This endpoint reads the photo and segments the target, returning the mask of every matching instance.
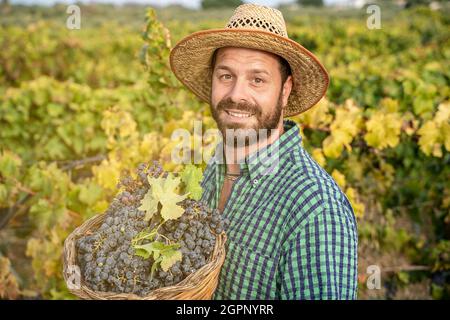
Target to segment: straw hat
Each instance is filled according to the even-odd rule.
[[[325,95],[329,82],[329,77],[325,68],[312,53],[296,42],[288,38],[285,21],[280,11],[269,7],[252,4],[243,4],[236,8],[233,15],[224,29],[214,29],[199,31],[192,34],[179,41],[170,54],[170,62],[171,68],[177,78],[198,97],[203,101],[210,103],[212,71],[210,67],[213,53],[218,48],[230,46],[262,50],[273,53],[282,57],[289,63],[292,72],[293,86],[284,113],[286,117],[297,115],[311,108]]]

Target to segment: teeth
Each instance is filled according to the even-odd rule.
[[[235,117],[246,118],[252,116],[252,114],[246,113],[237,113],[229,111],[227,111],[227,113]]]

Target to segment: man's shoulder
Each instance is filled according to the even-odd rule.
[[[291,188],[295,196],[301,197],[302,194],[306,191],[315,192],[323,201],[327,201],[331,198],[340,198],[342,191],[333,178],[324,168],[319,165],[302,146],[291,153],[291,164],[288,170],[283,173],[286,177],[286,183],[287,187]]]
[[[355,214],[347,197],[344,192],[329,173],[317,163],[303,147],[299,147],[291,155],[291,166],[283,174],[285,175],[286,187],[291,190],[290,195],[295,201],[295,206],[292,210],[292,220],[300,220],[309,219],[310,216],[322,212],[329,211],[333,211],[337,214],[341,213],[351,215]]]

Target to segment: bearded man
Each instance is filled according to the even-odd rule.
[[[222,142],[205,170],[202,186],[204,190],[202,197],[212,208],[218,208],[230,222],[227,232],[226,255],[214,296],[215,299],[356,299],[357,287],[357,226],[353,209],[348,199],[333,179],[303,148],[299,127],[294,121],[285,119],[304,112],[312,107],[325,95],[329,82],[328,72],[313,54],[296,42],[288,38],[285,22],[281,12],[273,8],[245,3],[237,8],[224,29],[199,31],[184,38],[172,49],[170,59],[172,70],[179,80],[202,100],[210,104],[212,114],[223,137]]]

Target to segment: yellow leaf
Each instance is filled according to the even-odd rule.
[[[184,210],[181,206],[177,205],[177,203],[183,201],[189,194],[179,195],[176,192],[180,184],[181,180],[180,178],[175,178],[170,174],[165,178],[161,177],[157,178],[152,177],[148,177],[148,181],[151,187],[142,201],[139,210],[146,212],[145,220],[149,220],[158,209],[158,203],[162,205],[161,211],[161,215],[164,220],[175,219],[179,218],[183,214]]]
[[[331,158],[338,158],[342,152],[344,147],[351,152],[351,143],[353,139],[358,133],[361,128],[362,122],[362,117],[360,108],[357,107],[352,100],[347,100],[343,107],[338,107],[336,111],[336,116],[330,127],[332,133],[324,140],[322,144],[324,155]]]
[[[326,160],[323,154],[322,149],[318,148],[315,148],[312,152],[312,157],[317,161],[320,166],[324,167],[326,164]]]
[[[161,215],[164,220],[175,219],[179,218],[183,213],[184,209],[180,206],[176,204],[177,202],[181,201],[187,197],[187,195],[179,198],[174,198],[170,196],[165,196],[160,199],[162,205],[161,214]]]
[[[120,172],[121,168],[119,162],[113,158],[108,160],[103,160],[100,165],[94,166],[92,170],[95,177],[95,181],[101,186],[106,189],[116,190],[116,186],[118,181],[120,177]]]
[[[356,190],[350,187],[346,189],[345,193],[351,205],[354,210],[355,216],[358,218],[362,218],[364,214],[365,209],[365,205],[361,202],[358,202]]]
[[[330,124],[332,120],[332,116],[329,112],[329,103],[326,98],[322,98],[315,107],[305,112],[298,116],[293,118],[294,122],[296,119],[300,123],[304,124],[313,129],[319,128],[326,127]]]
[[[398,101],[391,98],[383,98],[380,103],[381,103],[381,106],[386,112],[391,113],[396,113],[398,110]]]
[[[442,136],[444,137],[444,145],[446,150],[449,151],[450,151],[450,123],[446,122],[448,123],[443,123],[441,127]]]
[[[431,121],[426,121],[424,125],[418,130],[418,133],[420,137],[418,142],[421,150],[427,155],[431,154],[435,144],[439,139],[440,131],[439,133],[438,127],[437,127],[435,122],[430,120]]]
[[[344,175],[336,169],[334,169],[332,173],[332,176],[339,186],[344,189],[346,184],[346,179]]]
[[[181,263],[182,259],[182,255],[181,251],[177,250],[178,251],[170,250],[172,251],[168,251],[164,252],[163,257],[160,264],[163,271],[167,272],[171,266],[172,267],[176,262],[180,261]]]
[[[368,145],[378,149],[383,149],[387,147],[395,147],[399,142],[399,137],[401,132],[402,120],[399,114],[395,113],[386,113],[382,110],[376,112],[372,114],[370,119],[367,121],[366,125],[367,133],[364,137]]]
[[[154,214],[157,210],[158,202],[158,200],[154,198],[153,193],[150,189],[145,195],[141,202],[141,206],[137,209],[145,212],[145,215],[144,220],[147,221],[151,219]]]
[[[434,143],[432,154],[433,156],[441,158],[443,155],[442,151],[441,144],[436,143],[435,145]]]
[[[439,124],[444,123],[448,123],[450,120],[450,102],[446,101],[448,102],[442,103],[438,106],[438,110],[435,115],[434,120],[436,122]]]

